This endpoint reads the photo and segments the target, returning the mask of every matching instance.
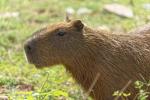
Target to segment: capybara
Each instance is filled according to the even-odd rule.
[[[62,22],[55,24],[50,25],[34,33],[31,38],[26,41],[24,48],[29,62],[39,68],[53,66],[51,65],[63,64],[66,68],[72,75],[77,82],[87,91],[91,85],[95,78],[99,72],[100,76],[92,89],[90,96],[94,98],[94,100],[113,100],[114,97],[112,95],[115,90],[120,90],[126,85],[129,80],[132,80],[132,84],[129,85],[125,92],[131,92],[130,100],[134,97],[137,91],[134,87],[133,83],[137,80],[142,80],[141,75],[146,79],[144,80],[149,80],[150,76],[150,34],[120,34],[106,31],[102,30],[97,30],[84,25],[82,21],[78,20],[71,20],[73,21]]]

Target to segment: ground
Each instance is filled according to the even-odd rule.
[[[102,26],[106,26],[112,30],[117,31],[126,32],[140,25],[142,25],[150,21],[150,10],[143,9],[143,4],[149,2],[149,0],[4,0],[0,0],[0,94],[7,96],[11,99],[16,100],[24,99],[31,100],[43,100],[41,99],[47,100],[49,97],[49,100],[54,100],[59,98],[61,100],[80,100],[84,98],[84,93],[80,87],[71,77],[71,75],[66,73],[65,68],[61,65],[57,65],[57,66],[40,70],[36,69],[33,65],[29,65],[25,59],[24,55],[23,46],[24,41],[34,32],[39,29],[49,24],[64,20],[66,8],[71,7],[76,11],[81,7],[85,7],[92,10],[92,13],[80,16],[80,15],[75,14],[71,17],[74,19],[80,19],[89,26],[94,27]],[[103,10],[104,5],[109,3],[119,3],[128,6],[133,10],[134,14],[134,18],[126,18],[118,16],[114,14],[109,13]],[[19,15],[13,16],[15,17],[2,18],[3,14],[7,12],[11,13],[15,12]],[[132,6],[131,1],[134,3]]]

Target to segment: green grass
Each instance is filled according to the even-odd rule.
[[[35,31],[40,28],[54,22],[63,21],[65,16],[65,9],[68,7],[72,7],[76,10],[81,7],[86,7],[92,10],[95,13],[91,14],[82,16],[73,15],[74,20],[77,18],[83,20],[88,25],[92,27],[96,27],[98,26],[105,25],[114,30],[119,28],[123,31],[128,31],[136,26],[141,25],[147,23],[150,19],[149,11],[142,8],[142,4],[146,3],[150,0],[134,0],[134,7],[129,4],[130,0],[0,0],[0,13],[11,12],[19,12],[19,17],[15,18],[0,18],[0,88],[5,85],[6,91],[2,92],[1,94],[7,95],[11,97],[10,99],[18,100],[27,98],[29,100],[33,100],[33,98],[37,100],[48,99],[53,100],[64,97],[68,100],[81,100],[82,98],[83,92],[70,76],[69,74],[66,74],[64,67],[59,65],[51,68],[46,68],[42,70],[38,70],[33,66],[28,64],[25,59],[23,49],[23,44],[27,37],[31,35]],[[103,11],[103,6],[108,3],[118,3],[123,4],[129,6],[133,9],[135,17],[130,19],[117,16]],[[26,92],[17,88],[20,84],[32,85],[34,88],[32,91]]]

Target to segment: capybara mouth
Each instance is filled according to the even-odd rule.
[[[35,60],[34,60],[32,55],[29,55],[29,54],[25,52],[25,57],[28,63],[30,64],[34,64],[35,62]]]
[[[42,68],[44,66],[48,66],[46,65],[40,64],[37,58],[38,57],[32,57],[34,56],[30,55],[29,54],[25,52],[25,56],[26,60],[28,63],[33,65],[37,68]]]
[[[41,68],[43,66],[41,64],[34,62],[36,61],[31,58],[33,57],[31,57],[26,54],[26,58],[28,62],[28,63],[33,65],[37,68]]]
[[[31,56],[29,56],[25,51],[25,58],[28,63],[33,64],[32,59],[31,61]]]
[[[42,65],[36,62],[38,61],[34,60],[33,59],[33,58],[29,56],[27,56],[28,62],[29,64],[33,64],[36,68],[42,67]]]
[[[33,54],[30,54],[25,51],[25,55],[26,61],[30,64],[36,65],[38,67],[41,65],[36,63],[39,61],[37,59],[37,57],[34,57]]]

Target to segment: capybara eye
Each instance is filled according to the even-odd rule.
[[[64,36],[65,34],[65,32],[61,31],[60,30],[57,34],[60,36]]]

